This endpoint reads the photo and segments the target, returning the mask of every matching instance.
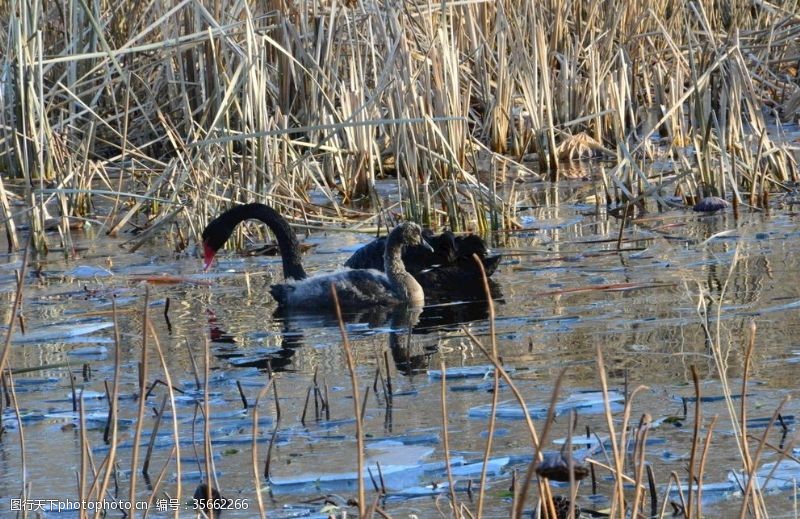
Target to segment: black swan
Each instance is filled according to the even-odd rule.
[[[426,290],[457,291],[476,284],[482,285],[482,276],[472,254],[477,254],[483,264],[487,277],[492,276],[501,261],[501,255],[490,255],[485,243],[479,236],[472,234],[464,236],[456,236],[449,230],[435,236],[430,230],[423,230],[423,238],[432,246],[433,252],[419,246],[406,248],[402,258],[406,268]],[[376,239],[360,248],[345,262],[345,266],[356,269],[372,268],[381,270],[383,262],[382,256],[386,238],[382,237]]]
[[[342,308],[351,309],[368,307],[374,305],[391,305],[404,303],[413,306],[424,306],[424,292],[419,283],[405,270],[401,257],[403,246],[420,246],[432,249],[423,239],[421,227],[408,221],[396,227],[389,235],[385,243],[383,267],[386,273],[376,270],[350,269],[309,277],[303,268],[300,259],[298,242],[288,223],[277,211],[263,204],[254,203],[235,207],[219,216],[207,225],[202,234],[204,253],[205,269],[209,266],[218,250],[230,236],[237,225],[246,219],[256,219],[266,224],[276,237],[282,256],[285,283],[272,285],[269,290],[280,306],[297,308],[301,310],[329,310],[333,308],[333,299],[330,289],[332,283],[336,285],[338,299]]]

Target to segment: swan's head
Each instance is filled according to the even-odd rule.
[[[474,253],[482,257],[489,255],[490,252],[485,243],[478,235],[471,234],[458,238],[456,241],[457,255],[460,257],[471,257]]]
[[[433,249],[433,253],[430,258],[430,266],[435,265],[442,265],[450,263],[456,260],[456,252],[457,248],[455,240],[455,235],[449,231],[445,231],[437,235],[427,229],[423,229],[423,238]]]
[[[204,259],[204,270],[207,270],[211,264],[217,252],[225,243],[232,233],[235,227],[230,225],[224,219],[218,218],[209,223],[203,231],[202,235],[202,239]]]
[[[392,232],[389,237],[390,240],[394,239],[407,246],[418,246],[420,245],[432,252],[434,251],[433,247],[424,239],[422,229],[418,224],[411,222],[404,222],[396,227]]]

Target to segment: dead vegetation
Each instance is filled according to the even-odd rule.
[[[51,2],[10,0],[1,9],[3,91],[0,100],[0,215],[12,248],[20,246],[15,228],[30,224],[39,251],[51,246],[43,234],[48,217],[60,217],[60,240],[69,244],[71,216],[100,221],[106,233],[170,230],[176,250],[185,248],[210,216],[234,202],[264,200],[305,224],[325,225],[355,220],[375,226],[402,216],[430,225],[483,231],[513,226],[514,198],[497,196],[508,168],[530,177],[559,178],[559,159],[598,154],[612,161],[604,185],[610,206],[656,202],[670,206],[666,194],[682,194],[689,202],[713,194],[759,207],[767,192],[785,189],[796,180],[797,146],[783,140],[781,124],[799,118],[800,19],[794,2],[474,2],[448,3],[400,2],[296,3],[219,1],[208,7],[199,2]],[[375,181],[382,177],[396,178],[398,196],[390,201],[376,193]],[[645,164],[657,157],[668,159],[671,170],[651,174]]]

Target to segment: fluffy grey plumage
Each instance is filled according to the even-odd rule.
[[[332,308],[334,303],[330,285],[335,285],[339,302],[342,308],[363,308],[376,305],[392,305],[404,303],[413,306],[424,306],[424,293],[422,287],[405,269],[402,259],[402,250],[407,245],[416,245],[424,242],[420,227],[414,223],[406,222],[396,227],[390,234],[387,240],[384,255],[384,273],[377,270],[348,269],[327,274],[323,274],[300,280],[291,280],[281,284],[273,285],[270,290],[274,298],[283,306],[305,310],[312,308]]]

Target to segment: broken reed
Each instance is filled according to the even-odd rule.
[[[800,27],[793,0],[751,5],[732,2],[547,2],[385,3],[368,0],[345,3],[292,3],[286,4],[219,1],[212,7],[186,0],[171,4],[70,0],[60,3],[12,0],[0,6],[0,64],[7,75],[0,101],[0,217],[13,249],[19,224],[30,224],[38,250],[46,250],[45,227],[57,226],[64,249],[70,242],[70,227],[103,213],[102,230],[112,234],[135,228],[175,229],[175,247],[184,248],[209,218],[234,201],[266,201],[309,224],[370,218],[371,225],[389,226],[397,213],[427,225],[484,230],[509,227],[513,213],[501,174],[528,171],[519,158],[538,160],[540,172],[557,180],[559,154],[572,135],[586,134],[612,153],[607,188],[614,204],[653,200],[668,206],[665,194],[678,193],[690,200],[705,194],[745,197],[752,206],[796,179],[796,155],[767,130],[770,123],[795,118],[800,105],[796,40]],[[387,205],[373,188],[377,177],[395,177],[401,198]],[[669,168],[652,173],[643,164],[665,158]]]

